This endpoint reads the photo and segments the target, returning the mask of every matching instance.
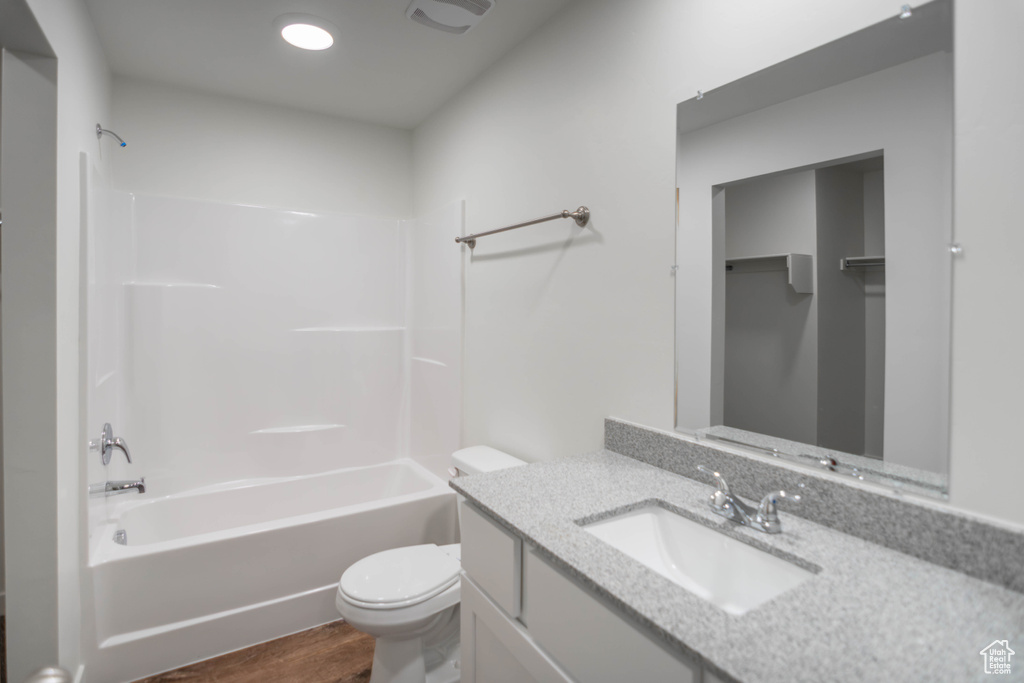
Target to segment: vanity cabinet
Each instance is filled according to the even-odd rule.
[[[461,590],[461,683],[571,683],[573,679],[569,678],[562,670],[538,645],[520,622],[508,616],[467,574],[463,572]]]
[[[461,630],[463,683],[577,682],[582,683],[618,683],[629,680],[681,683],[701,683],[700,666],[668,651],[598,598],[548,563],[514,535],[494,523],[470,503],[462,501],[462,556],[463,560]]]

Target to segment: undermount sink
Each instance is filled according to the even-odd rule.
[[[813,572],[659,506],[652,505],[582,526],[585,530],[687,590],[733,615],[741,615],[795,587],[813,576]]]

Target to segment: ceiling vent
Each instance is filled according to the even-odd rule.
[[[407,17],[423,25],[448,33],[460,35],[465,33],[479,23],[482,19],[494,6],[494,0],[413,0],[406,13]]]

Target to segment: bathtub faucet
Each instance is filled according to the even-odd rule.
[[[89,485],[89,491],[90,495],[95,495],[104,494],[108,496],[126,493],[134,489],[140,494],[146,491],[144,477],[138,480],[132,480],[110,481]]]

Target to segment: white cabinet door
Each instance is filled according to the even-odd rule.
[[[464,572],[461,581],[461,683],[573,683],[536,645],[522,626],[508,617]]]
[[[650,637],[541,559],[531,548],[524,553],[522,621],[533,639],[568,674],[581,683],[620,683],[634,681],[649,683],[697,683],[700,679],[700,667],[697,663],[685,661],[653,641]]]

